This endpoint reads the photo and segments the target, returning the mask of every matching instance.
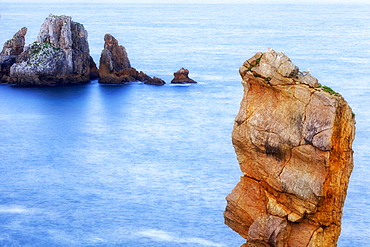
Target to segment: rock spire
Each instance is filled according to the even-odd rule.
[[[352,144],[355,134],[355,119],[351,109],[342,96],[327,87],[322,87],[314,77],[307,72],[300,72],[287,56],[270,49],[264,53],[260,52],[246,61],[240,69],[244,93],[239,112],[236,117],[232,136],[232,140],[243,175],[237,185],[226,198],[227,204],[224,214],[225,223],[248,241],[242,246],[287,246],[291,247],[314,246],[336,246],[341,227],[342,211],[351,172],[353,168],[353,157]]]
[[[27,33],[27,29],[28,28],[24,27],[17,32],[13,35],[12,39],[9,40],[4,43],[3,49],[1,53],[0,52],[0,56],[16,56],[22,53],[25,45],[25,36]]]
[[[25,36],[27,32],[27,28],[23,26],[18,32],[13,35],[12,39],[9,40],[5,42],[1,53],[0,54],[0,82],[8,82],[10,78],[9,79],[10,71],[10,67],[16,62],[16,58],[22,53],[25,45]]]
[[[101,53],[99,69],[99,83],[112,84],[126,83],[131,82],[138,81],[142,81],[146,84],[163,85],[166,83],[162,79],[155,77],[152,78],[141,71],[139,72],[131,66],[125,47],[121,45],[119,45],[117,39],[110,34],[106,34],[104,38],[105,43],[103,51]]]

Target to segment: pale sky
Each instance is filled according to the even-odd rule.
[[[100,3],[98,2],[105,3],[131,3],[129,4],[149,3],[153,4],[158,3],[179,3],[183,4],[192,3],[212,3],[216,4],[218,3],[231,4],[235,3],[240,4],[370,4],[370,0],[298,0],[300,1],[294,0],[54,0],[53,3],[59,2],[61,3],[70,2],[79,3],[77,2],[86,3]],[[50,3],[50,0],[18,0],[15,2],[45,3]],[[12,2],[12,0],[5,0],[5,2]]]

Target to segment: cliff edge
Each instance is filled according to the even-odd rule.
[[[336,246],[341,227],[342,211],[351,172],[353,168],[353,156],[352,145],[355,135],[355,119],[351,109],[343,97],[327,87],[322,87],[310,73],[300,71],[285,54],[271,49],[263,53],[259,52],[245,62],[239,70],[244,88],[244,93],[239,112],[236,117],[232,136],[232,140],[240,167],[243,174],[238,184],[226,198],[227,204],[224,214],[226,224],[248,241],[242,246],[287,246],[291,247],[322,246]]]

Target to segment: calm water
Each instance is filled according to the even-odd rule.
[[[309,69],[322,83],[341,93],[348,101],[356,114],[357,134],[355,144],[355,169],[352,175],[343,218],[343,229],[338,246],[367,246],[370,240],[369,219],[370,172],[368,166],[370,95],[370,80],[368,74],[370,66],[370,5],[122,5],[74,4],[52,5],[0,3],[0,41],[1,45],[23,26],[28,27],[27,43],[34,41],[42,23],[49,13],[70,15],[88,30],[91,53],[97,63],[103,46],[105,32],[114,35],[127,50],[132,65],[137,69],[170,82],[173,72],[183,67],[190,69],[190,77],[198,81],[198,85],[176,86],[167,84],[161,87],[138,84],[113,86],[99,85],[95,80],[90,84],[67,87],[31,88],[0,85],[0,246],[224,246],[240,246],[244,240],[223,224],[224,198],[239,180],[240,173],[230,139],[234,119],[243,93],[237,68],[257,51],[265,51],[270,47],[278,51],[283,51],[303,70]]]

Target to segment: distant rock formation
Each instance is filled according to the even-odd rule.
[[[105,43],[104,48],[101,54],[100,60],[99,71],[99,83],[111,84],[128,83],[126,82],[142,81],[146,84],[163,85],[166,83],[161,79],[156,77],[152,78],[147,75],[141,71],[139,72],[131,66],[125,47],[121,45],[118,45],[118,40],[109,34],[106,34],[104,38]]]
[[[1,82],[5,83],[9,81],[10,69],[11,66],[16,62],[16,58],[22,53],[25,45],[25,36],[27,32],[27,28],[23,26],[18,32],[13,35],[13,38],[5,42],[1,53],[0,54],[0,82]]]
[[[174,73],[174,79],[170,82],[174,84],[192,83],[197,83],[196,81],[188,77],[189,71],[189,70],[182,68],[181,69]]]
[[[355,134],[355,119],[351,109],[343,97],[329,88],[320,86],[316,78],[305,72],[301,72],[286,55],[270,50],[258,53],[243,64],[240,69],[244,93],[239,112],[236,117],[232,136],[232,140],[243,176],[238,184],[226,198],[227,204],[224,214],[226,224],[248,241],[242,246],[287,246],[291,247],[312,246],[336,246],[341,228],[342,211],[351,172],[353,168],[353,157],[352,144]]]
[[[72,21],[72,18],[68,16],[56,16],[51,14],[45,20],[41,27],[37,40],[27,47],[24,50],[18,57],[16,63],[11,67],[10,71],[11,83],[22,85],[44,85],[65,84],[84,83],[90,81],[90,58],[87,32],[82,24]]]

